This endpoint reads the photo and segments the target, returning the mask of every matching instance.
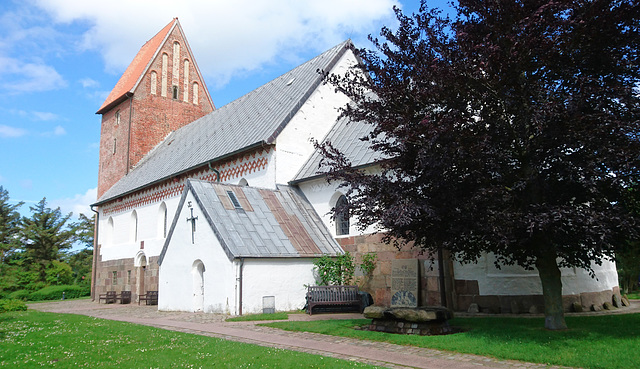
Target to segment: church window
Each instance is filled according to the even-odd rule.
[[[117,271],[112,271],[112,285],[117,285]]]
[[[242,207],[234,192],[232,191],[226,191],[232,203],[236,209],[242,209]]]
[[[131,284],[131,270],[128,270],[127,273],[127,284]]]
[[[134,209],[131,216],[130,231],[130,240],[133,242],[137,242],[138,238],[138,220],[137,213]]]
[[[115,137],[113,140],[113,154],[116,154],[117,140]]]
[[[109,217],[107,224],[106,240],[106,244],[110,246],[113,242],[114,232],[114,222],[112,217]]]
[[[174,42],[173,47],[173,52],[172,63],[173,61],[172,70],[172,85],[175,86],[179,84],[179,78],[180,66],[179,62],[180,58],[180,45],[178,42]]]
[[[249,185],[247,180],[244,178],[242,178],[238,183],[239,186],[247,186]]]
[[[167,228],[168,216],[167,207],[165,202],[162,202],[159,209],[158,216],[158,233],[162,238],[166,238],[167,234]]]
[[[153,70],[150,74],[150,92],[152,95],[156,95],[157,93],[157,73],[154,71]]]
[[[188,102],[189,98],[189,64],[190,66],[189,60],[185,60],[184,62],[183,83],[183,91],[184,95],[183,96],[183,100],[184,102]]]
[[[116,110],[115,117],[115,125],[119,125],[120,123],[120,110],[118,110],[117,112]]]
[[[178,87],[176,86],[172,86],[172,95],[173,99],[177,99],[178,97]]]
[[[165,52],[162,55],[162,61],[161,82],[161,96],[163,97],[167,97],[167,90],[168,84],[167,80],[168,76],[167,77],[168,69],[168,56]]]
[[[198,105],[198,98],[199,90],[198,83],[193,83],[193,104]]]
[[[348,235],[350,226],[349,219],[349,214],[348,203],[346,198],[343,194],[337,201],[335,207],[336,235]]]

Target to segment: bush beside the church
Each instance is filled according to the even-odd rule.
[[[58,285],[56,286],[49,286],[34,292],[30,294],[28,300],[34,301],[51,300],[61,300],[64,292],[65,299],[70,299],[82,297],[90,295],[90,289],[86,287],[82,287],[74,285]]]
[[[0,302],[0,313],[18,311],[25,311],[27,310],[27,306],[24,301],[20,300],[12,299],[1,299]]]

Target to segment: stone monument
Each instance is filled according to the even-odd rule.
[[[391,307],[408,307],[413,308],[418,306],[419,291],[418,290],[418,282],[419,272],[417,259],[398,259],[392,261],[391,288]]]

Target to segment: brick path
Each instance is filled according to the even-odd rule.
[[[454,353],[430,349],[396,345],[387,343],[367,341],[305,332],[289,332],[267,327],[256,326],[256,322],[224,322],[227,316],[215,314],[158,311],[156,306],[147,306],[111,304],[107,305],[85,300],[70,300],[45,303],[30,304],[30,308],[41,311],[81,314],[100,318],[146,325],[171,330],[221,338],[241,342],[304,352],[355,361],[390,368],[454,368],[458,369],[475,368],[533,368],[561,368],[561,367],[515,361],[501,360],[474,355]],[[304,314],[289,314],[290,320],[344,319],[361,318],[361,314],[319,314],[311,316]],[[640,302],[634,302],[631,308],[622,309],[618,312],[640,312]]]

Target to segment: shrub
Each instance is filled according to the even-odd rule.
[[[10,299],[19,300],[24,300],[22,301],[28,300],[31,293],[31,291],[25,290],[18,290],[11,293],[7,296],[9,300]]]
[[[90,289],[86,287],[82,287],[73,285],[60,285],[58,286],[49,286],[42,289],[34,292],[29,296],[29,300],[33,301],[48,300],[58,300],[62,299],[63,291],[66,299],[79,298],[79,297],[88,296],[90,293]]]
[[[25,311],[27,310],[27,306],[24,301],[20,300],[12,299],[1,299],[0,302],[0,313],[18,311]]]
[[[350,284],[353,278],[355,269],[354,264],[354,259],[348,251],[343,254],[339,254],[336,258],[325,255],[314,261],[314,268],[316,271],[318,279],[317,282],[320,285],[345,285]]]

